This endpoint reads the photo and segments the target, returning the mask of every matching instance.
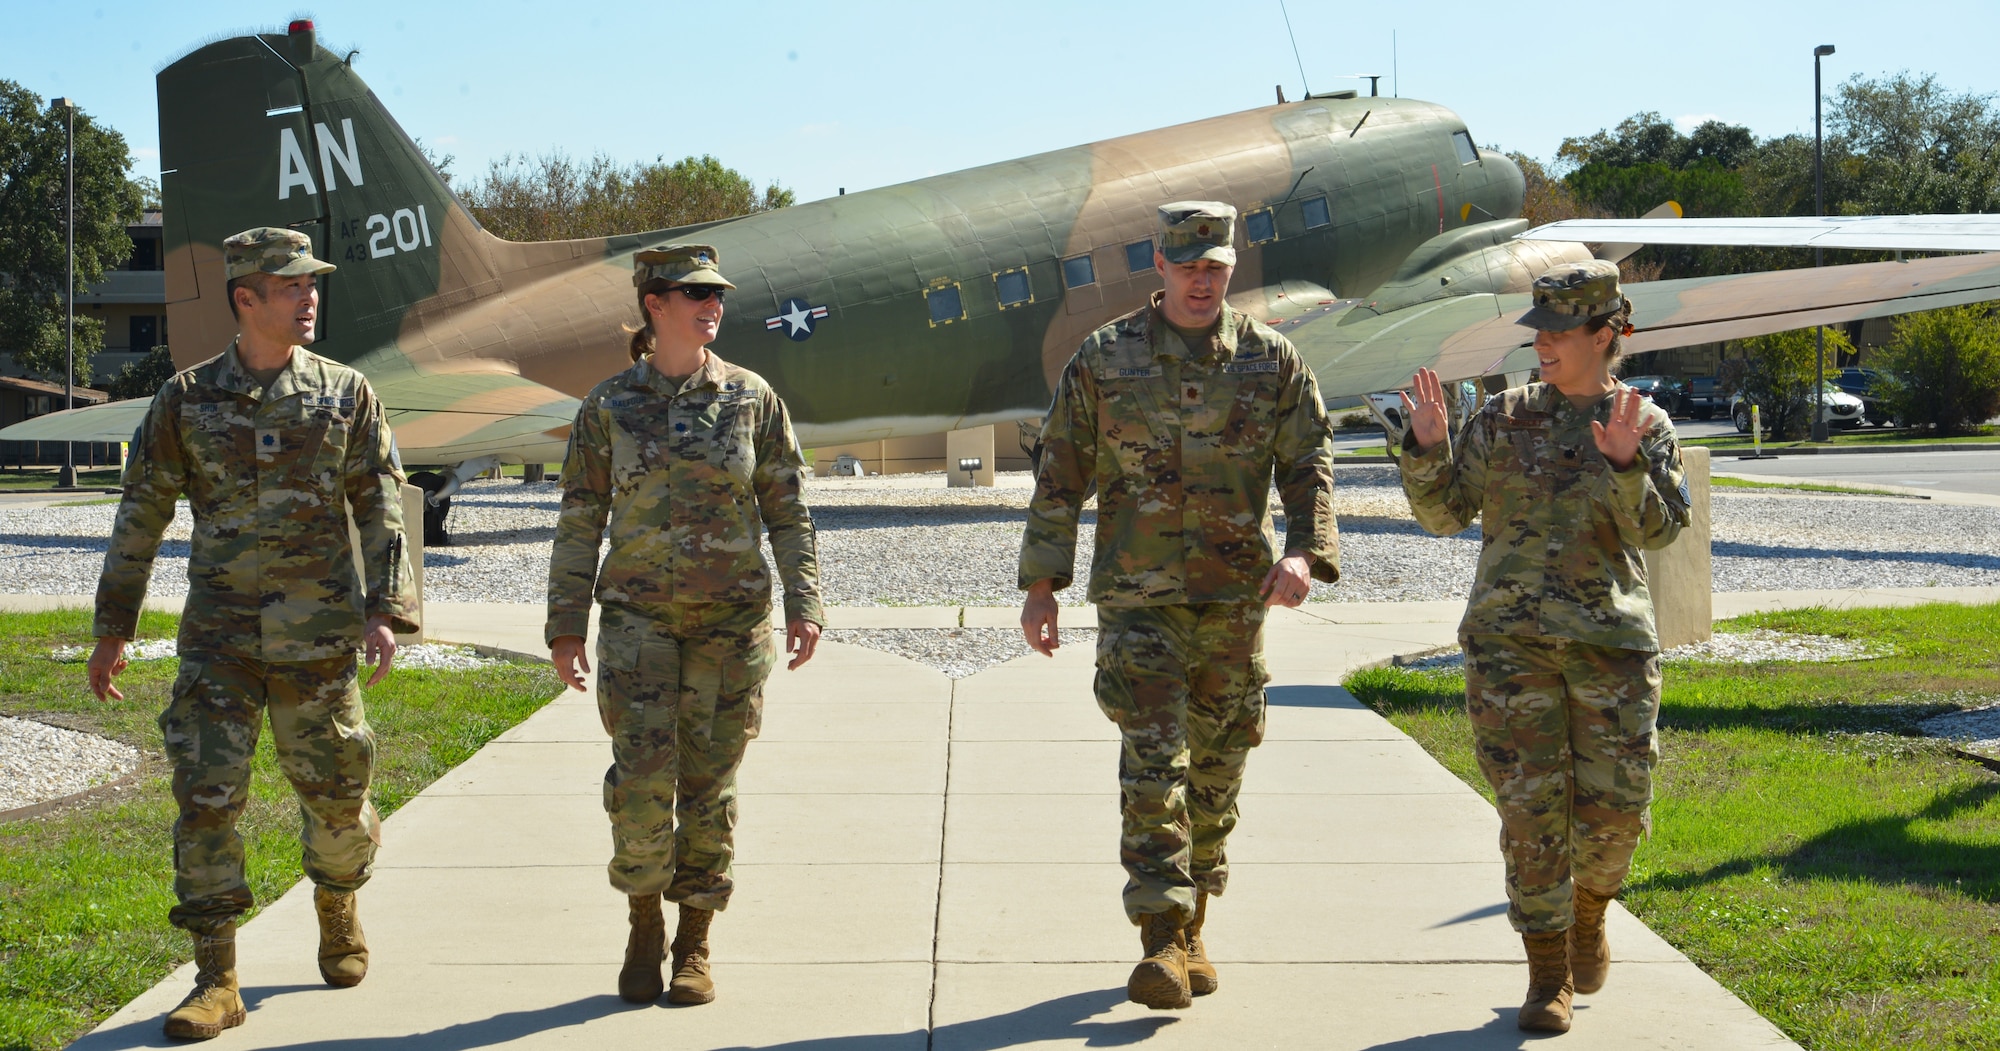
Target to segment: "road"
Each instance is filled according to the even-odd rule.
[[[2000,497],[2000,452],[1976,451],[1930,452],[1793,456],[1761,460],[1740,460],[1726,453],[1712,459],[1712,472],[1755,477],[1784,477],[1962,493]]]

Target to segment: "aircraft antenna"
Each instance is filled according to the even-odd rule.
[[[1304,97],[1310,98],[1311,93],[1296,41],[1296,36],[1289,19],[1289,15],[1284,0],[1279,0],[1281,11],[1284,19],[1301,75],[1302,85],[1304,89]]]

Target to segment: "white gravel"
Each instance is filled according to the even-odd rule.
[[[1018,628],[957,627],[953,628],[888,629],[829,629],[822,637],[834,641],[856,644],[894,654],[928,665],[955,679],[974,675],[988,667],[1032,653]],[[1093,628],[1061,628],[1058,636],[1063,647],[1095,648],[1098,631]]]
[[[1717,490],[1713,502],[1715,590],[1740,591],[2000,584],[2000,509],[1861,496],[1831,497]],[[1033,487],[1026,473],[1006,473],[995,488],[946,488],[942,475],[814,479],[808,490],[819,532],[823,585],[831,605],[1014,605],[1020,600],[1014,575],[1023,515]],[[1362,602],[1465,598],[1479,547],[1478,529],[1442,539],[1422,533],[1410,516],[1392,465],[1339,467],[1335,502],[1341,525],[1343,581],[1313,587],[1312,601]],[[543,602],[558,491],[555,483],[473,481],[454,498],[450,523],[455,545],[425,552],[426,595],[434,600]],[[115,506],[96,505],[0,511],[0,591],[71,595],[93,593]],[[155,570],[154,594],[164,597],[186,593],[186,512],[170,531]],[[1095,511],[1086,510],[1077,570],[1086,573]],[[1080,585],[1058,596],[1067,604],[1084,601]]]
[[[1753,629],[1746,632],[1717,633],[1708,641],[1671,648],[1662,653],[1663,660],[1702,663],[1748,663],[1778,661],[1799,662],[1833,662],[1862,660],[1891,655],[1892,651],[1860,642],[1828,636],[1786,633],[1768,629]],[[1398,666],[1413,670],[1436,671],[1457,671],[1463,668],[1463,652],[1454,650],[1401,660]]]
[[[0,717],[0,811],[12,810],[94,788],[125,775],[137,767],[140,756],[136,748],[103,737],[18,718]]]
[[[1979,707],[1936,716],[1921,723],[1920,728],[1928,736],[1953,740],[1968,750],[1979,752],[2000,759],[2000,701]]]

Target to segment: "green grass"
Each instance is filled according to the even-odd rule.
[[[0,492],[51,490],[57,488],[57,471],[36,469],[25,472],[0,470]],[[121,470],[117,468],[107,468],[95,470],[80,467],[77,473],[77,485],[81,488],[116,489],[120,487]]]
[[[0,712],[100,733],[133,745],[145,755],[133,786],[114,795],[49,815],[0,825],[0,1049],[54,1049],[69,1043],[189,958],[189,938],[165,922],[173,899],[170,828],[176,812],[155,718],[166,702],[178,661],[134,662],[118,680],[126,700],[100,703],[85,690],[82,663],[56,663],[47,657],[55,645],[89,645],[87,612],[62,612],[0,616]],[[437,778],[561,691],[546,664],[506,664],[461,672],[397,669],[379,686],[365,690],[368,719],[380,737],[373,793],[379,809],[389,814]],[[267,733],[255,759],[253,796],[241,821],[251,887],[259,902],[272,901],[300,878],[297,805],[274,760]],[[140,623],[141,638],[173,637],[178,618],[147,613]]]
[[[1778,490],[1785,491],[1902,497],[1912,499],[1922,498],[1910,494],[1875,488],[1828,483],[1795,483],[1758,481],[1742,478],[1716,475],[1711,477],[1711,486],[1722,488]]]
[[[2000,1044],[2000,778],[1917,733],[1916,723],[1935,714],[2000,700],[2000,606],[1934,605],[1901,610],[1809,611],[1756,615],[1721,625],[1863,638],[1895,655],[1838,664],[1669,664],[1665,675],[1653,835],[1640,847],[1623,901],[1651,927],[1808,1049],[1991,1048]],[[1408,732],[1453,772],[1482,791],[1462,706],[1463,676],[1377,668],[1351,677],[1348,688]]]

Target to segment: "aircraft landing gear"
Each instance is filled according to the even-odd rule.
[[[445,523],[450,507],[450,496],[443,497],[433,504],[429,498],[446,484],[446,475],[431,471],[419,471],[408,475],[409,482],[423,489],[427,497],[423,504],[423,540],[426,548],[450,546],[451,542]]]

